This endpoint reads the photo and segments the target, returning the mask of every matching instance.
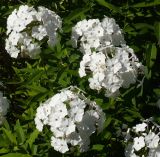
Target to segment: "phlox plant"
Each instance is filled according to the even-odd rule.
[[[128,129],[125,135],[125,140],[128,144],[126,147],[125,152],[125,156],[128,157],[136,156],[134,157],[145,156],[149,157],[154,156],[160,156],[159,143],[160,138],[159,137],[159,131],[160,127],[150,118],[150,119],[145,120],[141,123],[131,128],[128,128]]]
[[[160,64],[160,55],[159,51],[160,31],[159,13],[160,3],[158,0],[149,0],[145,1],[127,0],[111,1],[103,0],[33,0],[3,1],[0,2],[0,33],[1,37],[0,54],[0,156],[5,157],[47,157],[60,156],[67,157],[71,156],[88,157],[98,156],[103,157],[160,157],[160,132],[159,128],[160,122],[159,111],[160,103],[160,74],[159,70]]]

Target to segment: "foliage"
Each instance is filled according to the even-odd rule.
[[[159,73],[160,61],[160,4],[159,0],[108,0],[22,0],[9,0],[11,1],[0,0],[0,34],[1,38],[0,53],[0,79],[5,86],[0,86],[10,101],[10,108],[7,115],[7,119],[0,129],[0,155],[3,157],[26,157],[35,156],[39,157],[62,156],[96,156],[107,157],[124,156],[123,140],[117,138],[116,133],[123,123],[131,126],[135,124],[141,119],[145,119],[151,117],[155,117],[156,121],[160,123],[159,110],[155,104],[160,97],[160,71]],[[105,15],[114,18],[124,32],[125,39],[128,45],[133,48],[140,61],[145,65],[145,78],[139,78],[140,82],[126,90],[123,90],[121,95],[116,99],[103,97],[104,93],[98,93],[90,89],[88,85],[87,79],[80,79],[78,73],[79,63],[82,58],[82,54],[77,50],[72,47],[70,38],[71,34],[71,28],[79,21],[86,18],[97,18],[102,19]],[[103,133],[98,135],[92,135],[91,149],[87,152],[81,154],[77,151],[70,155],[70,153],[63,155],[54,151],[50,144],[50,139],[51,135],[46,127],[41,134],[35,128],[34,120],[36,109],[39,104],[58,92],[61,89],[71,85],[76,85],[86,92],[91,100],[95,100],[102,108],[106,115],[106,120]],[[62,32],[59,36],[59,43],[53,49],[49,48],[44,48],[39,58],[35,60],[22,58],[16,59],[11,58],[6,52],[4,48],[6,27],[6,20],[10,13],[21,4],[25,4],[37,6],[44,6],[56,12],[63,20]]]

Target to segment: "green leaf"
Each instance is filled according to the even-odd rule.
[[[9,130],[10,130],[10,127],[8,121],[5,119],[3,124],[6,129]]]
[[[38,145],[35,145],[33,144],[31,149],[32,153],[32,155],[36,155],[37,153]]]
[[[112,120],[112,117],[111,116],[107,116],[106,119],[105,123],[104,124],[104,128],[108,127]]]
[[[106,131],[104,137],[106,139],[110,139],[112,135],[112,133],[108,131]]]
[[[47,91],[47,89],[41,86],[37,86],[36,84],[31,84],[33,85],[25,85],[24,87],[28,89],[30,90],[28,91],[34,91],[36,93],[46,93]],[[22,85],[21,87],[23,87]]]
[[[129,122],[133,122],[134,121],[134,117],[133,119],[130,115],[126,115],[125,114],[124,119]]]
[[[109,3],[104,0],[96,0],[99,4],[107,8],[116,12],[120,12],[120,9],[117,7]]]
[[[9,150],[5,148],[1,148],[0,150],[0,154],[8,153],[9,151]]]
[[[0,147],[9,147],[7,146],[11,143],[10,142],[7,137],[3,134],[1,135],[0,136]]]
[[[31,73],[32,71],[32,75],[29,77],[25,83],[26,84],[31,84],[35,81],[39,80],[45,72],[41,70],[37,70],[33,71],[32,69]]]
[[[2,128],[2,130],[5,135],[11,143],[17,145],[17,143],[15,135],[14,134],[13,135],[11,131],[4,128]]]
[[[101,151],[103,150],[104,146],[105,145],[97,144],[92,146],[92,150]]]
[[[70,13],[67,17],[64,22],[66,23],[70,23],[71,21],[76,19],[77,18],[81,16],[84,16],[84,13],[90,10],[90,8],[83,8],[81,9],[77,9]]]
[[[63,86],[65,87],[65,86],[69,85],[70,81],[70,77],[69,77],[67,72],[64,70],[64,71],[60,77],[58,83]]]
[[[70,63],[72,63],[76,61],[76,60],[80,58],[80,55],[74,54],[72,54],[69,59]]]
[[[36,138],[38,137],[39,132],[36,128],[31,134],[29,138],[26,142],[28,145],[29,143],[30,148],[32,148],[33,143],[34,143]]]
[[[137,29],[145,29],[145,28],[153,30],[155,28],[151,25],[146,23],[137,23],[132,25]]]
[[[159,96],[160,96],[160,89],[158,88],[157,88],[153,90],[156,95]]]
[[[137,7],[135,8],[146,7],[152,7],[153,6],[160,5],[160,1],[159,0],[155,0],[152,2],[141,2],[133,5],[130,7]]]
[[[152,68],[152,66],[153,66],[156,59],[157,53],[157,49],[155,44],[148,44],[147,47],[146,60],[147,66],[148,68]]]
[[[128,110],[129,115],[134,118],[138,118],[141,119],[142,117],[140,113],[138,112],[140,111],[129,110],[131,109],[126,109],[127,112]]]
[[[159,45],[160,43],[160,22],[155,22],[154,27],[155,34],[157,38]]]
[[[10,153],[8,154],[0,156],[3,157],[31,157],[31,156],[27,154],[15,153]]]
[[[149,79],[150,79],[152,75],[152,71],[146,66],[144,66],[144,73],[146,78]]]
[[[19,120],[17,120],[16,124],[14,129],[15,129],[17,135],[17,139],[19,143],[19,144],[23,144],[25,140],[25,134],[20,124]]]

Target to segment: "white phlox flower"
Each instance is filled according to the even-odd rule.
[[[62,90],[60,93],[56,94],[45,102],[43,103],[37,108],[37,112],[35,118],[35,123],[36,127],[39,131],[43,131],[43,126],[46,125],[50,126],[50,129],[53,134],[51,141],[51,145],[55,148],[54,149],[62,153],[64,153],[69,150],[69,146],[67,145],[75,146],[79,146],[80,150],[83,151],[87,151],[89,147],[90,140],[90,136],[97,131],[98,133],[102,131],[105,119],[105,115],[102,110],[96,103],[91,101],[85,97],[81,91],[78,88],[74,87],[70,87],[70,88]]]
[[[7,52],[12,56],[10,57],[17,58],[19,54],[22,57],[27,56],[31,58],[37,58],[39,54],[41,51],[41,44],[43,39],[47,39],[43,41],[47,41],[48,45],[52,47],[56,44],[57,40],[57,29],[61,29],[62,21],[60,17],[52,11],[44,7],[38,7],[37,11],[35,8],[27,6],[28,5],[22,5],[18,8],[20,9],[15,9],[9,16],[7,20],[7,33],[8,37],[6,40],[6,44],[5,48]]]
[[[67,141],[63,139],[55,138],[53,135],[51,138],[51,146],[53,146],[55,150],[60,152],[63,153],[64,153],[69,150],[67,143]]]
[[[87,20],[85,19],[77,23],[72,29],[72,35],[71,40],[72,38],[73,47],[77,48],[77,47],[79,48],[82,53],[87,54],[85,53],[90,53],[94,51],[99,51],[102,47],[119,46],[125,45],[125,43],[123,35],[121,30],[113,18],[111,18],[105,17],[100,23],[99,19],[91,19]],[[78,47],[78,44],[76,43],[80,42],[80,47]]]
[[[101,23],[99,19],[91,19],[87,20],[85,19],[77,23],[72,29],[72,35],[71,39],[72,41],[73,47],[77,48],[83,53],[83,57],[80,63],[79,74],[81,78],[89,74],[90,78],[89,79],[89,87],[94,90],[98,91],[103,90],[105,91],[105,96],[110,97],[117,97],[120,93],[119,88],[128,88],[132,84],[136,83],[139,71],[137,70],[143,71],[142,65],[134,53],[133,49],[130,48],[126,45],[123,34],[120,28],[113,18],[105,17]]]
[[[140,65],[137,66],[138,59],[137,58],[133,52],[133,50],[127,46],[123,47],[106,48],[99,52],[88,53],[84,54],[84,55],[81,62],[80,63],[79,73],[80,77],[84,77],[88,74],[92,74],[90,78],[88,79],[90,88],[98,91],[103,90],[104,90],[106,94],[104,94],[108,97],[112,96],[112,97],[116,96],[120,93],[119,90],[121,88],[127,88],[132,84],[134,84],[137,80],[138,73],[138,69],[141,68]]]
[[[134,149],[133,144],[128,144],[128,145],[125,149],[125,156],[128,157],[139,157],[134,153]]]
[[[145,123],[141,123],[143,124],[138,124],[134,127],[132,127],[136,130],[134,131],[138,133],[139,132],[144,132],[146,130],[147,124]]]
[[[134,142],[133,147],[136,151],[138,151],[145,146],[144,137],[141,136],[139,137],[134,138]]]
[[[160,133],[159,135],[160,130],[160,126],[154,122],[153,123],[153,119],[146,119],[148,120],[143,120],[142,123],[138,124],[135,126],[131,128],[130,127],[125,135],[124,133],[124,139],[127,134],[131,135],[130,136],[130,138],[124,141],[126,143],[125,154],[126,157],[134,156],[134,154],[138,156],[151,157],[160,157]]]
[[[145,136],[145,141],[147,145],[147,147],[152,148],[157,148],[158,146],[159,140],[160,140],[159,136],[154,133],[155,132],[150,132],[149,134]]]

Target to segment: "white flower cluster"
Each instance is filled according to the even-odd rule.
[[[9,102],[6,97],[3,97],[3,94],[0,90],[0,126],[2,124],[5,118],[5,116],[7,113],[7,111],[9,107]]]
[[[126,47],[119,48],[121,47],[107,48],[103,50],[96,53],[94,52],[90,54],[86,54],[84,55],[82,60],[80,63],[79,73],[80,77],[82,77],[86,76],[86,72],[90,73],[92,74],[90,78],[89,79],[89,85],[91,89],[94,89],[99,91],[102,89],[106,90],[105,91],[105,95],[108,97],[112,96],[116,96],[119,94],[119,90],[121,87],[125,88],[129,88],[130,84],[134,84],[136,82],[138,73],[138,69],[142,66],[139,62],[132,49],[126,46]]]
[[[122,32],[119,27],[116,23],[114,19],[112,18],[105,17],[100,23],[99,19],[90,19],[87,21],[86,19],[79,22],[72,28],[72,42],[74,47],[78,47],[79,46],[81,52],[85,54],[88,53],[101,50],[101,48],[107,47],[111,47],[116,46],[125,45],[124,37],[123,36]]]
[[[12,57],[17,58],[18,54],[21,53],[21,56],[26,55],[31,57],[32,58],[36,58],[39,53],[41,52],[41,48],[40,46],[43,39],[46,39],[49,46],[53,46],[56,44],[57,36],[57,30],[61,28],[61,24],[62,24],[61,18],[52,11],[44,7],[38,7],[38,10],[35,9],[26,5],[21,5],[18,10],[16,9],[14,10],[7,20],[7,33],[8,37],[6,40],[6,44],[5,48],[7,51],[11,56]]]
[[[101,132],[103,128],[103,124],[105,120],[105,118],[104,114],[98,105],[97,106],[95,102],[92,102],[84,97],[84,95],[75,91],[75,87],[71,87],[70,89],[65,89],[60,92],[52,97],[44,103],[40,105],[37,109],[37,111],[35,119],[36,128],[40,131],[42,131],[44,125],[49,125],[53,135],[51,138],[51,144],[57,152],[58,151],[64,153],[68,151],[69,151],[69,145],[72,146],[79,146],[81,152],[87,151],[89,147],[90,141],[90,136],[96,131]]]
[[[138,124],[134,127],[128,129],[125,140],[126,140],[127,144],[125,151],[125,156],[128,157],[160,157],[160,126],[150,120],[146,120],[139,124]]]
[[[72,38],[73,44],[76,48],[80,44],[80,50],[84,55],[80,64],[79,73],[80,77],[86,76],[86,72],[91,73],[91,77],[89,79],[89,84],[90,88],[100,91],[101,89],[105,90],[106,95],[107,97],[114,96],[118,96],[120,87],[127,88],[132,84],[135,83],[137,79],[138,69],[143,67],[138,60],[138,59],[134,53],[133,49],[129,48],[125,43],[123,35],[119,27],[115,22],[115,20],[111,18],[105,17],[101,22],[97,19],[88,20],[84,20],[77,23],[75,27],[73,27],[72,32]]]

